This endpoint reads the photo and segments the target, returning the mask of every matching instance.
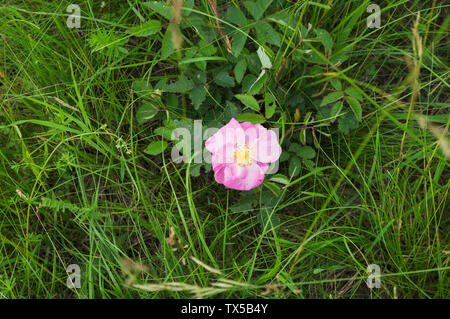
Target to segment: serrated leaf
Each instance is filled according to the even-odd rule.
[[[342,89],[342,84],[340,80],[336,78],[332,78],[331,80],[330,78],[330,82],[334,89],[338,91],[341,91]]]
[[[242,58],[236,64],[234,68],[234,72],[235,78],[237,83],[241,83],[242,80],[244,76],[245,72],[247,68],[247,64],[246,60]]]
[[[178,93],[185,92],[192,90],[194,88],[194,84],[192,80],[186,78],[182,78],[177,81],[173,83],[169,84],[166,84],[162,86],[162,90],[166,92],[174,93]]]
[[[206,96],[206,91],[204,87],[202,86],[197,86],[191,90],[189,94],[189,96],[195,108],[197,111],[203,101],[205,100]]]
[[[303,159],[303,162],[306,167],[310,170],[313,170],[315,166],[315,162],[312,161],[308,159]]]
[[[362,120],[362,109],[360,104],[358,100],[351,96],[347,96],[346,100],[350,106],[357,120],[360,121]]]
[[[196,177],[200,176],[200,172],[201,166],[204,164],[195,163],[191,165],[189,171],[191,176]]]
[[[225,107],[224,114],[224,118],[225,122],[229,122],[231,119],[232,118],[236,118],[239,116],[240,112],[240,108],[237,107],[233,102],[229,101],[226,102],[227,106]]]
[[[247,33],[237,32],[233,38],[232,49],[233,55],[236,57],[238,57],[243,49],[246,42],[247,37]]]
[[[253,198],[247,197],[245,198],[241,198],[238,203],[237,203],[231,207],[231,211],[234,213],[243,212],[248,212],[252,210]]]
[[[197,84],[201,84],[205,85],[207,81],[207,77],[205,72],[200,71],[196,71],[198,72],[195,72],[192,78]]]
[[[316,152],[315,151],[312,147],[308,146],[304,146],[299,150],[298,155],[304,159],[311,159],[315,157],[316,156]]]
[[[255,2],[251,1],[244,1],[244,5],[252,16],[257,20],[261,18],[265,12],[272,2],[274,0],[259,0]]]
[[[166,147],[167,149],[168,144],[167,142],[162,140],[163,141],[159,141],[153,142],[147,146],[147,148],[143,151],[147,154],[152,155],[156,155],[160,154],[165,151]]]
[[[148,121],[157,115],[158,111],[159,111],[157,107],[156,107],[151,103],[147,101],[144,101],[143,104],[138,110],[136,114],[136,118],[139,124],[142,124]]]
[[[239,115],[237,119],[240,122],[249,122],[253,124],[258,124],[265,123],[266,121],[264,117],[262,115],[253,113],[243,113]]]
[[[270,69],[272,66],[272,64],[269,57],[267,55],[262,47],[260,46],[257,51],[258,56],[260,60],[262,67],[266,69]]]
[[[279,34],[272,28],[270,24],[265,21],[259,21],[255,26],[255,30],[258,38],[261,42],[275,45],[279,47],[281,42],[281,40]]]
[[[321,40],[322,43],[326,49],[331,49],[333,45],[333,40],[330,34],[326,30],[322,29],[316,29],[315,31]]]
[[[161,58],[164,59],[168,57],[173,53],[175,49],[172,39],[172,34],[170,30],[168,29],[167,29],[162,40],[161,49]]]
[[[360,101],[364,100],[361,94],[356,88],[352,87],[349,87],[345,89],[345,93],[355,98]]]
[[[242,94],[238,94],[234,96],[241,101],[244,105],[256,111],[259,111],[260,109],[259,105],[257,101],[253,96],[249,95]]]
[[[320,106],[322,106],[335,102],[343,97],[343,92],[339,91],[337,92],[333,92],[324,97],[321,102]]]
[[[348,134],[350,130],[357,128],[359,126],[359,122],[357,121],[353,112],[346,112],[346,114],[341,117],[338,121],[338,130],[342,132]]]
[[[168,20],[172,20],[172,7],[168,5],[163,1],[150,1],[148,2],[144,2],[143,5],[151,9],[155,12],[161,15]]]
[[[150,20],[139,26],[134,27],[127,29],[127,33],[137,37],[144,37],[152,35],[160,31],[161,29],[161,25],[160,21],[156,20]]]
[[[215,83],[220,86],[225,87],[234,87],[235,84],[234,79],[234,78],[229,75],[227,71],[224,70],[220,72],[215,76]]]
[[[231,22],[240,26],[244,26],[247,24],[247,20],[245,16],[240,9],[236,7],[233,5],[231,5],[228,9],[225,15],[226,19]]]
[[[164,127],[159,127],[154,130],[154,133],[161,136],[166,139],[169,140],[171,140],[172,129],[168,128],[163,126]]]

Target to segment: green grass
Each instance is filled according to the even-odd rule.
[[[267,93],[279,86],[301,93],[304,105],[292,107],[286,96],[277,95],[277,112],[265,125],[277,127],[286,135],[281,146],[285,152],[306,127],[314,127],[315,139],[309,134],[306,143],[316,150],[311,166],[302,165],[293,173],[287,161],[281,162],[279,172],[291,180],[287,186],[275,183],[276,204],[267,205],[268,187],[262,186],[249,193],[230,190],[215,182],[212,172],[202,169],[201,174],[190,174],[194,166],[172,163],[169,149],[162,155],[150,156],[143,151],[150,142],[161,139],[155,131],[167,116],[183,121],[198,119],[224,124],[225,99],[214,101],[219,89],[211,80],[208,101],[215,105],[199,116],[187,94],[175,93],[179,102],[173,107],[164,99],[162,110],[151,122],[137,123],[136,114],[142,100],[132,92],[133,81],[143,78],[154,86],[160,79],[175,79],[195,68],[195,63],[178,63],[203,35],[194,26],[183,28],[183,49],[162,59],[162,40],[168,21],[153,13],[139,0],[130,0],[101,8],[101,1],[83,1],[81,30],[66,27],[66,7],[74,1],[29,1],[7,0],[0,8],[0,298],[172,298],[201,297],[244,298],[450,298],[450,220],[448,140],[449,117],[449,6],[440,1],[380,1],[382,24],[380,29],[366,28],[368,1],[292,1],[273,11],[284,11],[297,26],[294,33],[278,25],[281,46],[265,46],[272,54],[273,70],[281,70],[279,78],[270,70],[261,92]],[[330,79],[339,79],[345,87],[354,86],[362,96],[362,121],[346,134],[338,126],[343,124],[316,115],[320,101],[332,87]],[[299,47],[302,52],[309,50],[328,67],[317,74],[314,63],[295,58],[296,32],[309,24],[328,31],[336,44],[352,50],[349,60],[335,66],[315,35]],[[209,77],[230,58],[220,34],[214,30],[215,38],[206,45],[217,48],[205,71]],[[125,31],[149,19],[160,19],[163,29],[152,37],[134,37]],[[221,16],[231,3],[245,12],[240,1],[218,2],[221,26],[231,38],[240,30]],[[66,266],[77,263],[81,268],[81,289],[68,289]],[[377,263],[381,269],[381,289],[368,289],[366,266]],[[210,21],[209,29],[216,30],[216,19],[208,1],[197,1],[193,10]],[[263,213],[279,217],[276,227],[258,220]],[[259,39],[252,32],[244,47],[252,51]],[[414,32],[420,36],[423,52],[414,51]],[[314,122],[302,121],[308,111],[313,112]],[[295,120],[295,108],[301,109],[301,120]],[[413,26],[420,11],[417,29]]]

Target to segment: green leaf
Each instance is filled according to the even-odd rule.
[[[195,163],[191,165],[189,171],[191,176],[196,177],[200,176],[200,172],[201,166],[204,164],[199,163]]]
[[[170,30],[168,29],[167,29],[162,40],[161,49],[161,57],[162,59],[166,59],[168,57],[173,53],[175,48],[172,39],[172,34]]]
[[[275,98],[268,92],[266,92],[265,97],[265,113],[266,119],[268,119],[272,117],[275,112],[276,108]]]
[[[173,93],[169,94],[165,97],[165,106],[169,109],[175,110],[179,109],[179,99],[177,95]]]
[[[150,1],[148,2],[144,2],[143,5],[150,8],[151,9],[156,13],[157,13],[161,15],[168,20],[172,20],[172,7],[167,5],[164,1]]]
[[[234,78],[230,76],[226,70],[223,70],[216,75],[215,79],[215,83],[220,86],[225,87],[234,87],[235,84],[234,79]]]
[[[235,78],[237,83],[241,83],[242,80],[244,76],[245,72],[247,68],[247,63],[245,59],[241,58],[236,64],[234,68],[234,72]]]
[[[270,25],[270,24],[265,21],[259,21],[255,26],[255,30],[259,41],[275,45],[279,47],[281,42],[280,36],[279,35]]]
[[[157,115],[158,111],[159,111],[157,107],[156,107],[151,103],[147,101],[144,101],[143,105],[139,108],[136,114],[136,118],[139,124],[142,124],[148,121]]]
[[[189,94],[190,99],[191,99],[195,109],[198,110],[203,101],[205,100],[206,96],[206,91],[204,87],[202,86],[197,86],[191,90]]]
[[[343,97],[343,92],[339,91],[337,92],[333,92],[324,97],[321,102],[320,106],[322,106],[335,102]]]
[[[276,103],[271,103],[273,104],[266,105],[265,110],[265,115],[267,119],[270,119],[273,115],[275,113],[276,107],[277,106]]]
[[[137,79],[133,81],[132,86],[133,91],[140,97],[143,98],[149,98],[154,91],[150,83],[143,79]]]
[[[268,7],[269,7],[273,0],[259,0],[255,2],[251,1],[244,1],[244,5],[252,16],[257,20],[261,18]]]
[[[256,111],[259,111],[260,109],[259,105],[257,101],[253,96],[249,95],[242,94],[238,94],[234,96],[239,99],[244,105]]]
[[[332,106],[330,114],[331,115],[329,116],[334,119],[332,120],[333,122],[335,117],[337,117],[340,113],[341,111],[343,106],[343,102],[342,101],[338,101]]]
[[[269,57],[267,55],[262,47],[260,46],[257,51],[258,56],[261,62],[262,67],[266,69],[270,69],[272,66],[272,64]]]
[[[331,80],[330,78],[330,82],[334,89],[338,91],[341,91],[342,89],[342,84],[340,80],[336,78],[332,78]]]
[[[280,186],[272,182],[266,181],[264,181],[263,185],[267,187],[275,196],[279,196],[281,195],[281,191]]]
[[[225,15],[226,19],[235,24],[240,25],[238,26],[243,26],[247,25],[247,20],[245,16],[240,9],[236,7],[233,5],[231,5],[228,9]]]
[[[347,96],[346,100],[354,113],[357,120],[360,121],[362,120],[362,109],[361,105],[358,100],[351,96]]]
[[[164,127],[159,127],[154,130],[154,133],[161,136],[166,139],[169,140],[171,140],[172,129],[168,128],[163,126]]]
[[[289,147],[289,152],[292,152],[298,155],[301,149],[301,145],[300,145],[297,143],[292,143]]]
[[[289,179],[285,176],[282,174],[276,174],[270,178],[270,181],[281,184],[285,185],[289,184]]]
[[[163,152],[167,148],[168,144],[167,142],[162,140],[163,141],[159,141],[153,142],[147,146],[147,148],[143,151],[147,154],[152,155],[157,155]]]
[[[215,56],[216,53],[218,49],[214,45],[213,43],[209,43],[202,39],[198,42],[199,50],[200,54],[207,57],[210,56]],[[226,61],[226,59],[221,57],[220,58],[225,61]],[[220,57],[215,57],[218,58]]]
[[[345,89],[345,93],[355,98],[360,101],[364,100],[361,94],[356,88],[352,87],[349,87]]]
[[[316,152],[315,151],[312,147],[308,146],[302,146],[300,150],[298,154],[298,155],[304,159],[311,159],[315,157],[316,156]]]
[[[227,101],[226,104],[227,106],[225,107],[224,114],[224,118],[225,122],[229,122],[231,119],[232,118],[236,118],[239,116],[240,112],[240,108],[236,106],[236,104],[230,101]]]
[[[288,160],[292,157],[291,156],[288,152],[282,152],[280,158],[280,162],[283,162]]]
[[[299,175],[301,167],[301,162],[299,158],[294,156],[292,156],[289,162],[289,166],[288,171],[289,176],[293,176],[294,177]]]
[[[179,80],[175,82],[170,84],[166,84],[162,86],[162,90],[166,92],[177,93],[186,92],[191,90],[194,88],[194,84],[192,80],[183,77],[179,79]]]
[[[247,37],[247,33],[237,32],[233,38],[232,49],[233,55],[236,57],[238,57],[244,47]]]
[[[270,178],[270,182],[271,181],[285,185],[287,185],[289,183],[289,179],[285,176],[281,174],[277,174]]]
[[[245,197],[247,198],[241,198],[236,204],[231,207],[231,211],[234,213],[243,212],[247,212],[252,211],[253,198],[249,197]]]
[[[238,116],[237,120],[241,122],[249,122],[253,124],[258,124],[265,123],[266,121],[264,117],[262,115],[253,113],[243,113]]]
[[[333,40],[329,33],[326,30],[322,29],[316,29],[315,31],[321,40],[322,43],[326,49],[331,49],[333,45]]]
[[[260,75],[255,80],[249,87],[247,92],[246,93],[251,95],[255,95],[260,93],[260,91],[266,82],[267,78],[267,75],[265,69],[262,69]]]
[[[306,167],[310,170],[313,170],[315,166],[315,162],[312,161],[308,159],[303,159],[303,162]]]
[[[150,20],[139,26],[134,27],[127,29],[127,33],[137,37],[144,37],[152,35],[160,31],[161,29],[161,25],[160,21],[156,20]]]
[[[347,112],[346,114],[341,117],[338,121],[338,130],[342,132],[348,134],[350,130],[357,128],[359,126],[359,122],[357,121],[353,112]]]

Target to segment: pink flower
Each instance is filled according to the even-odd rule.
[[[215,175],[215,180],[229,188],[239,190],[249,190],[259,186],[263,181],[270,162],[275,162],[281,156],[281,149],[277,136],[274,131],[268,130],[259,124],[252,124],[248,122],[240,123],[233,118],[228,123],[206,141],[205,146],[212,154],[212,165]]]

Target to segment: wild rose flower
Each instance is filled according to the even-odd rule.
[[[206,141],[205,146],[212,154],[212,167],[215,174],[215,180],[220,183],[229,188],[239,190],[249,190],[259,186],[263,181],[270,162],[275,162],[281,156],[281,149],[277,136],[274,131],[268,130],[259,124],[252,124],[248,122],[240,123],[233,118],[228,123]]]

